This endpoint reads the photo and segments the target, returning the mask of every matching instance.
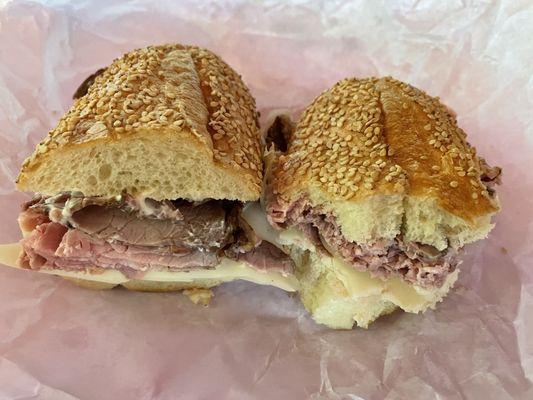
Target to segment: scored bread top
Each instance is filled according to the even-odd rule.
[[[343,80],[317,97],[309,107],[305,109],[289,141],[287,152],[279,158],[274,192],[288,198],[310,185],[320,186],[332,199],[353,200],[369,195],[375,190],[404,193],[405,177],[400,166],[393,163],[387,153],[388,148],[383,125],[383,113],[379,100],[379,94],[373,80]]]
[[[317,196],[313,196],[318,190],[322,204],[356,204],[377,195],[397,195],[399,199],[412,198],[429,200],[436,203],[439,209],[468,223],[496,212],[499,208],[497,198],[490,195],[481,181],[481,166],[475,150],[466,140],[466,135],[457,125],[455,117],[439,101],[420,90],[392,78],[348,79],[342,80],[316,98],[303,113],[292,136],[286,153],[280,156],[274,169],[273,192],[286,203],[306,195],[316,203]]]
[[[410,196],[427,197],[435,197],[440,207],[450,213],[471,222],[479,217],[492,214],[499,210],[499,205],[496,197],[490,195],[481,179],[482,173],[480,161],[476,153],[476,149],[468,143],[465,132],[458,127],[456,119],[439,100],[410,85],[391,78],[384,78],[376,82],[376,86],[380,93],[380,100],[385,115],[384,124],[388,145],[393,151],[391,161],[403,167],[408,177]]]
[[[202,48],[175,44],[149,47],[132,51],[117,59],[98,76],[83,97],[79,98],[44,140],[38,145],[34,154],[25,161],[17,181],[18,189],[52,193],[63,190],[80,190],[89,195],[114,195],[126,190],[137,192],[150,192],[155,198],[231,198],[243,200],[253,200],[259,198],[262,171],[260,135],[255,101],[237,73],[215,54]],[[198,179],[190,179],[191,173],[187,171],[192,189],[177,186],[172,177],[161,183],[157,164],[162,160],[154,159],[152,166],[146,165],[153,177],[135,177],[135,171],[128,170],[131,159],[142,159],[142,153],[131,155],[129,160],[111,163],[101,176],[112,176],[104,182],[96,176],[85,176],[91,172],[79,167],[78,176],[61,173],[56,164],[60,161],[73,163],[77,151],[79,157],[110,157],[103,146],[123,143],[124,149],[118,149],[118,153],[126,150],[128,140],[137,145],[142,138],[144,150],[161,145],[163,150],[162,158],[171,159],[170,147],[191,149],[206,175],[204,179],[216,179],[198,188],[193,187]],[[171,160],[179,176],[179,168],[190,168],[180,155],[181,159]],[[88,147],[95,147],[91,154],[82,152]]]

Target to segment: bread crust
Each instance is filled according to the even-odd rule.
[[[288,203],[315,190],[320,192],[325,202],[340,202],[359,203],[370,196],[395,194],[435,201],[442,210],[469,223],[493,214],[499,210],[498,197],[489,195],[481,180],[482,172],[475,148],[467,142],[465,133],[458,127],[456,119],[440,101],[409,85],[389,77],[361,79],[353,78],[342,80],[316,98],[303,113],[290,140],[287,152],[279,157],[273,171],[273,193]]]
[[[179,291],[189,289],[207,289],[217,286],[222,282],[215,280],[205,280],[201,282],[158,282],[154,281],[132,280],[119,284],[109,283],[69,277],[64,277],[62,278],[77,285],[78,286],[93,290],[104,290],[111,289],[118,286],[122,286],[132,291],[151,292],[168,292]]]
[[[254,200],[259,197],[262,171],[260,135],[255,101],[237,73],[215,54],[202,48],[172,44],[134,50],[117,59],[96,77],[84,96],[76,100],[71,108],[23,164],[17,183],[19,190],[53,193],[63,190],[80,190],[86,194],[111,196],[118,194],[126,188],[135,189],[135,176],[113,189],[91,181],[90,175],[75,180],[64,177],[60,180],[46,174],[47,169],[52,170],[54,161],[66,153],[81,150],[87,147],[96,148],[119,142],[125,139],[142,138],[155,143],[162,138],[175,137],[177,142],[185,144],[202,153],[208,168],[217,172],[216,176],[225,173],[238,190],[228,193],[227,197],[242,200]],[[164,192],[167,198],[185,197],[178,187],[167,191],[154,175],[151,182],[145,183],[153,193]],[[197,197],[224,198],[224,194],[214,189],[219,182],[208,182]],[[120,173],[121,164],[113,164],[113,169]],[[87,175],[86,171],[80,170],[80,174]],[[138,188],[141,193],[145,188]]]

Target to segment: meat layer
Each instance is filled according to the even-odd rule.
[[[39,196],[24,205],[19,220],[22,231],[27,233],[21,242],[24,250],[20,262],[22,267],[34,269],[46,268],[72,270],[116,269],[128,276],[140,277],[144,271],[166,269],[183,271],[214,268],[223,256],[245,261],[259,270],[276,270],[286,275],[293,273],[293,265],[289,257],[268,243],[260,240],[239,216],[241,206],[238,202],[210,201],[195,203],[180,201],[157,202],[150,199],[135,199],[126,195],[111,199],[104,199],[96,197],[84,197],[79,193],[62,193],[54,197],[44,198]]]
[[[308,199],[302,198],[290,204],[281,204],[277,201],[269,201],[267,205],[267,211],[270,222],[278,227],[283,228],[295,226],[317,245],[319,250],[338,254],[346,262],[361,271],[369,271],[372,276],[384,279],[394,276],[399,277],[406,281],[426,288],[441,287],[449,274],[453,272],[459,263],[458,252],[450,247],[443,251],[438,250],[432,246],[416,243],[406,243],[401,235],[392,240],[379,240],[369,244],[360,244],[347,240],[343,234],[334,216],[330,213],[320,208],[312,207]]]

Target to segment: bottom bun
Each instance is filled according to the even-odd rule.
[[[305,307],[311,314],[314,320],[329,327],[339,329],[350,329],[355,325],[365,328],[380,316],[392,313],[395,309],[400,308],[407,312],[416,313],[423,312],[429,308],[433,309],[446,295],[457,279],[458,275],[458,270],[450,274],[442,287],[430,290],[406,283],[398,278],[390,278],[386,280],[371,277],[369,273],[358,271],[338,258],[306,252],[295,258],[298,262],[297,275],[300,282],[300,298]]]
[[[207,280],[195,282],[170,282],[154,281],[132,280],[118,284],[94,281],[85,279],[66,277],[62,278],[73,283],[81,287],[93,290],[102,290],[111,289],[118,286],[122,286],[132,291],[151,292],[166,292],[181,291],[187,289],[209,289],[218,285],[223,282],[216,280]]]
[[[118,286],[122,286],[129,290],[144,292],[172,292],[181,291],[195,304],[200,304],[204,306],[209,305],[210,301],[214,295],[210,289],[224,282],[217,280],[205,280],[194,282],[174,282],[154,281],[132,280],[119,284],[100,282],[77,278],[67,277],[62,278],[80,287],[92,290],[103,290],[112,289]]]

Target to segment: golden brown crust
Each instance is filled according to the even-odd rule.
[[[407,84],[388,78],[348,79],[342,80],[316,98],[304,112],[291,138],[287,153],[280,156],[274,171],[273,192],[287,201],[294,200],[314,186],[324,192],[330,201],[348,200],[353,203],[375,194],[405,193],[417,197],[434,198],[443,209],[467,221],[472,221],[478,217],[492,214],[498,210],[497,200],[489,195],[480,179],[481,171],[475,149],[468,144],[465,133],[458,127],[455,119],[438,100]]]
[[[206,281],[201,283],[189,282],[163,282],[151,281],[133,280],[125,282],[120,285],[116,284],[69,277],[64,277],[62,278],[84,288],[94,290],[104,290],[111,289],[117,286],[122,286],[132,291],[151,292],[168,292],[179,291],[189,289],[207,289],[217,286],[222,282],[214,280]]]
[[[215,164],[250,180],[258,193],[262,176],[260,138],[255,102],[239,75],[217,56],[210,51],[196,47],[177,45],[152,46],[130,52],[116,60],[97,77],[87,90],[87,94],[75,101],[72,107],[43,141],[38,145],[34,154],[24,162],[17,182],[21,189],[28,190],[26,175],[39,168],[54,152],[94,143],[99,140],[110,141],[142,135],[162,135],[172,131],[180,138],[186,133],[190,141],[195,141],[210,154]]]
[[[179,291],[189,289],[191,290],[196,289],[208,289],[219,285],[222,282],[215,280],[206,280],[201,283],[197,282],[162,282],[152,281],[132,280],[121,284],[126,288],[133,291],[152,292],[160,292]]]
[[[468,221],[472,221],[479,217],[495,213],[499,208],[497,200],[490,196],[480,179],[482,173],[479,159],[476,154],[476,149],[467,142],[465,132],[458,127],[456,119],[440,101],[409,85],[391,78],[383,78],[376,83],[385,117],[384,125],[388,147],[394,151],[390,158],[393,163],[401,166],[408,176],[410,195],[420,197],[435,197],[438,201],[439,206],[450,213]]]
[[[213,144],[214,158],[224,164],[237,168],[243,168],[262,180],[262,167],[260,142],[258,138],[258,114],[255,107],[255,101],[237,73],[211,51],[191,46],[190,51],[196,67],[209,117],[208,130]]]
[[[68,277],[61,277],[64,279],[80,287],[81,287],[92,290],[106,290],[111,289],[117,286],[116,284],[96,281],[87,280],[83,279]]]

